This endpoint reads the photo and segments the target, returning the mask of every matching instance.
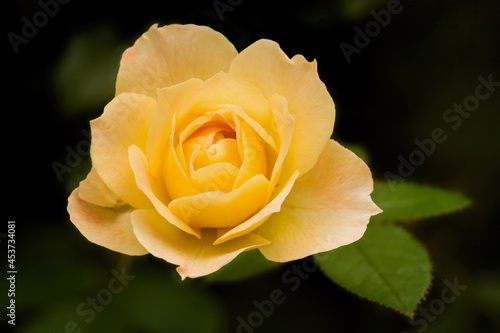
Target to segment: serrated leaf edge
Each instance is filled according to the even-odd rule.
[[[331,281],[350,293],[373,303],[381,305],[386,308],[390,309],[404,316],[409,318],[413,318],[414,314],[418,308],[426,298],[432,286],[433,286],[434,274],[432,274],[433,268],[434,266],[429,252],[427,248],[410,232],[404,228],[401,227],[412,239],[422,247],[427,254],[429,260],[430,266],[430,279],[429,284],[426,289],[423,295],[422,295],[411,313],[405,313],[393,307],[383,303],[379,301],[376,301],[368,297],[361,295],[356,292],[351,290],[344,285],[330,278],[316,260],[315,256],[313,256],[320,271]]]

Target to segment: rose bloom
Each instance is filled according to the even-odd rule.
[[[100,117],[90,122],[92,139],[90,153],[93,166],[88,175],[71,194],[67,202],[70,219],[83,235],[94,243],[128,255],[142,255],[150,253],[175,265],[182,278],[204,276],[217,270],[243,252],[257,248],[268,260],[279,262],[291,261],[351,243],[362,237],[371,216],[381,212],[369,197],[373,189],[372,175],[366,164],[353,153],[331,139],[335,116],[334,102],[318,75],[316,61],[308,62],[301,54],[289,59],[275,41],[261,39],[240,52],[221,34],[205,26],[187,25],[170,25],[158,28],[155,24],[123,53],[117,78],[115,95]]]

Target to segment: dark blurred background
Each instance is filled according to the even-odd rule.
[[[371,32],[373,36],[346,59],[341,42],[355,47],[356,27],[364,31],[375,19],[373,15],[396,4],[382,0],[288,1],[263,2],[246,0],[196,1],[67,1],[25,0],[3,2],[5,73],[3,126],[5,195],[1,236],[7,234],[7,220],[16,220],[16,332],[238,332],[238,317],[245,318],[256,309],[253,300],[264,301],[275,288],[283,289],[282,273],[294,263],[285,264],[264,275],[236,283],[216,284],[200,279],[180,282],[172,266],[150,256],[128,257],[91,244],[69,223],[65,199],[90,168],[85,152],[89,120],[99,116],[113,95],[120,54],[153,24],[190,23],[210,26],[224,34],[240,50],[262,37],[277,41],[288,55],[302,54],[309,60],[317,59],[319,73],[337,104],[334,138],[344,143],[361,145],[367,149],[375,178],[382,179],[387,171],[397,173],[400,155],[405,158],[417,148],[414,141],[430,138],[433,130],[441,127],[448,137],[406,180],[459,191],[471,199],[472,205],[460,213],[429,219],[407,227],[429,251],[434,267],[434,282],[421,308],[428,309],[450,280],[468,287],[439,313],[433,310],[425,322],[412,322],[398,313],[345,291],[316,271],[294,292],[286,293],[287,300],[256,328],[239,328],[239,332],[500,332],[499,198],[500,86],[454,129],[442,118],[448,109],[474,95],[479,75],[500,83],[500,2],[491,0],[402,0],[386,26]],[[121,293],[111,294],[104,292],[115,273],[125,268],[131,277]],[[91,321],[89,298],[110,296],[105,306],[95,308]],[[2,269],[2,308],[7,307],[6,269]],[[13,329],[2,314],[2,332]],[[23,27],[27,22],[39,22],[36,30]],[[214,5],[228,9],[220,16]],[[6,239],[2,237],[2,251],[6,252]]]

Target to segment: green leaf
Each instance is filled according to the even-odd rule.
[[[425,249],[417,242],[403,229],[395,225],[370,223],[365,234],[359,241],[323,254],[318,254],[314,256],[319,266],[328,277],[344,288],[364,298],[380,303],[396,310],[410,317],[416,307],[426,294],[431,282],[431,264]]]
[[[462,194],[430,186],[417,184],[406,181],[393,184],[383,181],[375,181],[372,196],[373,200],[384,212],[373,217],[371,221],[390,221],[415,220],[454,212],[462,209],[470,205],[470,201]]]
[[[232,282],[256,276],[264,273],[279,266],[280,263],[269,261],[257,250],[250,250],[252,251],[243,252],[231,262],[217,271],[207,276],[204,280],[211,282]]]

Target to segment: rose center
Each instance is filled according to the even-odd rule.
[[[205,126],[195,131],[183,144],[184,155],[186,159],[186,165],[192,165],[194,171],[207,166],[217,163],[230,163],[236,167],[241,166],[241,159],[239,155],[236,134],[232,129],[225,126],[209,125],[211,126]]]
[[[169,153],[165,171],[167,190],[172,200],[167,207],[193,227],[232,227],[244,220],[264,205],[269,189],[270,182],[268,178],[272,169],[268,169],[267,156],[274,156],[266,148],[266,142],[247,120],[244,114],[241,116],[229,109],[219,109],[218,111],[205,113],[187,120],[180,119],[176,139]]]

